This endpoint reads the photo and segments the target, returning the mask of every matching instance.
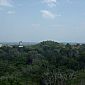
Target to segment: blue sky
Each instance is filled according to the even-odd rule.
[[[45,40],[52,40],[60,42],[85,42],[85,7],[85,0],[0,0],[0,40],[1,42],[5,41],[12,42],[21,41],[37,42]]]

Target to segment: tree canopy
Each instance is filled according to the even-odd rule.
[[[72,45],[68,43],[66,44],[56,42],[52,41],[44,41],[35,45],[27,46],[22,47],[24,48],[20,48],[17,46],[10,47],[8,46],[4,46],[0,48],[0,85],[75,85],[80,84],[78,85],[83,85],[85,84],[84,80],[85,82],[85,44],[79,45],[81,44]]]

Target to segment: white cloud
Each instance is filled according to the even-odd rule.
[[[43,0],[43,3],[46,3],[49,7],[53,7],[56,6],[57,0]]]
[[[5,6],[12,7],[12,3],[11,5],[12,0],[0,0],[0,6]]]
[[[14,14],[15,14],[15,11],[8,11],[7,14],[11,14],[9,15]]]
[[[42,16],[45,18],[49,18],[54,19],[56,16],[57,15],[47,10],[41,10]]]

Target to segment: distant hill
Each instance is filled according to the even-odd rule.
[[[0,42],[4,45],[19,45],[19,42]],[[25,46],[30,45],[34,45],[38,43],[35,42],[23,42],[21,43]]]

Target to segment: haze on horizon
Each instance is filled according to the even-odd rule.
[[[0,0],[0,40],[1,42],[5,41],[10,42],[22,41],[20,40],[25,41],[37,42],[45,40],[51,40],[63,42],[85,42],[85,7],[85,0]]]

